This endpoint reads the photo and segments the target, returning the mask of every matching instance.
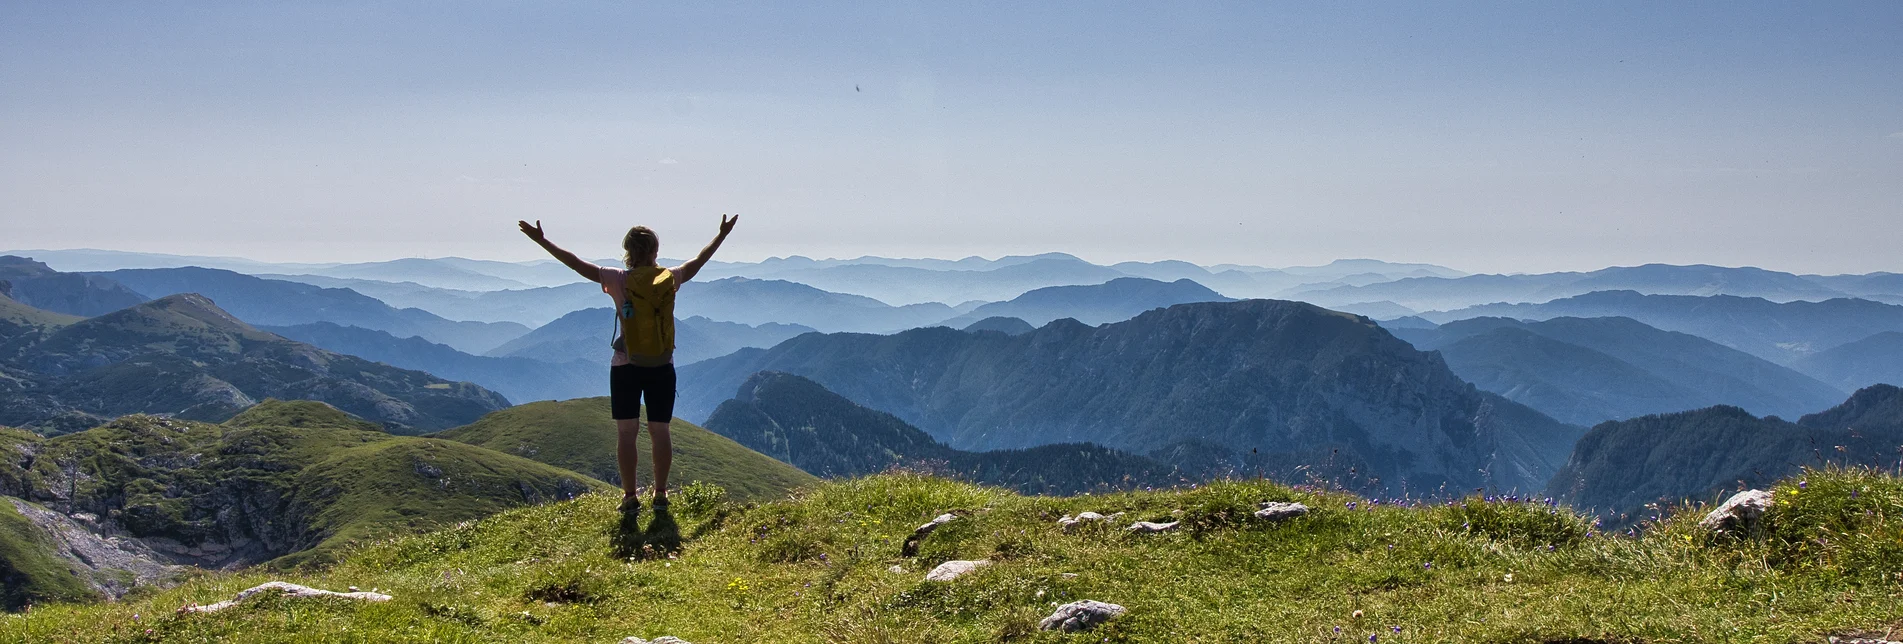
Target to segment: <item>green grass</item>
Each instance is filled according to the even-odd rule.
[[[16,610],[31,601],[84,601],[97,599],[99,595],[86,585],[63,560],[54,554],[52,539],[18,511],[10,499],[0,498],[0,581],[4,581],[4,592],[0,592],[0,602],[9,610]]]
[[[528,403],[488,414],[476,423],[438,433],[434,437],[462,442],[580,472],[611,483],[620,483],[615,462],[616,431],[607,396],[593,398]],[[792,466],[745,448],[736,442],[677,418],[669,426],[675,454],[669,482],[674,487],[697,481],[712,482],[728,490],[739,501],[783,498],[793,489],[818,483],[818,479]],[[652,456],[645,426],[637,448],[640,455],[639,483],[645,487],[651,480]]]
[[[682,503],[679,521],[647,519],[635,534],[618,536],[612,494],[519,509],[427,534],[394,538],[352,551],[334,568],[290,575],[287,580],[329,588],[374,587],[397,596],[387,604],[266,599],[215,615],[174,615],[180,604],[215,602],[275,576],[257,570],[204,575],[173,590],[118,604],[48,606],[0,619],[0,639],[46,642],[184,641],[606,641],[673,634],[694,642],[1367,642],[1517,642],[1598,641],[1691,642],[1813,642],[1843,630],[1882,630],[1903,622],[1903,479],[1864,470],[1813,472],[1779,485],[1779,500],[1761,532],[1738,537],[1705,535],[1693,525],[1702,512],[1686,508],[1633,537],[1595,533],[1588,519],[1536,502],[1469,499],[1455,504],[1407,507],[1257,481],[1219,482],[1195,489],[1060,498],[1023,496],[946,480],[898,474],[826,483],[782,501],[745,506]],[[1063,636],[1034,629],[1053,604],[1082,598],[1114,602],[1130,608],[1128,615],[1085,635]],[[1064,533],[1054,523],[1059,516],[1084,510],[1127,512],[1123,520],[1181,518],[1182,532],[1138,536],[1108,526]],[[917,558],[899,557],[900,542],[918,523],[949,509],[970,513],[929,537]],[[1245,518],[1258,501],[1299,500],[1316,508],[1310,515],[1270,527]],[[953,559],[992,558],[996,563],[954,583],[923,582],[925,570]],[[657,544],[654,552],[616,548],[618,537]]]

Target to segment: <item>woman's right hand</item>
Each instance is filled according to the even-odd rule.
[[[519,220],[518,223],[521,230],[524,234],[537,243],[543,243],[545,240],[545,235],[543,231],[539,219],[532,225],[524,220]]]

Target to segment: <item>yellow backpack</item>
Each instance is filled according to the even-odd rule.
[[[624,349],[632,363],[644,366],[657,366],[669,363],[674,347],[674,303],[678,284],[672,271],[657,267],[639,267],[627,270],[624,284],[623,303],[617,314],[620,338],[614,342],[617,348]]]

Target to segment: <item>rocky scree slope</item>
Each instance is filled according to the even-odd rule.
[[[50,511],[23,526],[13,524],[7,539],[48,544],[72,521],[97,538],[117,541],[130,562],[116,570],[84,569],[94,561],[72,561],[74,574],[110,596],[106,582],[139,578],[141,566],[189,565],[207,568],[233,568],[268,562],[280,566],[328,561],[348,545],[391,534],[436,528],[518,506],[568,498],[611,488],[595,479],[547,465],[453,441],[394,436],[322,403],[266,401],[219,425],[133,414],[91,430],[45,439],[29,434],[8,435],[0,445],[0,481],[23,515],[35,518],[24,504]],[[59,549],[50,549],[41,558],[62,558]]]

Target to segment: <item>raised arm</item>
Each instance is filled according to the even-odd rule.
[[[726,237],[730,234],[738,220],[738,215],[728,216],[723,214],[719,232],[715,238],[693,259],[688,261],[680,267],[673,269],[680,281],[684,282],[692,279],[704,265],[711,259]]]
[[[586,280],[594,282],[600,282],[600,274],[599,267],[589,262],[583,260],[571,252],[561,248],[546,239],[539,220],[532,225],[525,221],[518,222],[522,232],[545,249],[553,257],[576,272]]]

